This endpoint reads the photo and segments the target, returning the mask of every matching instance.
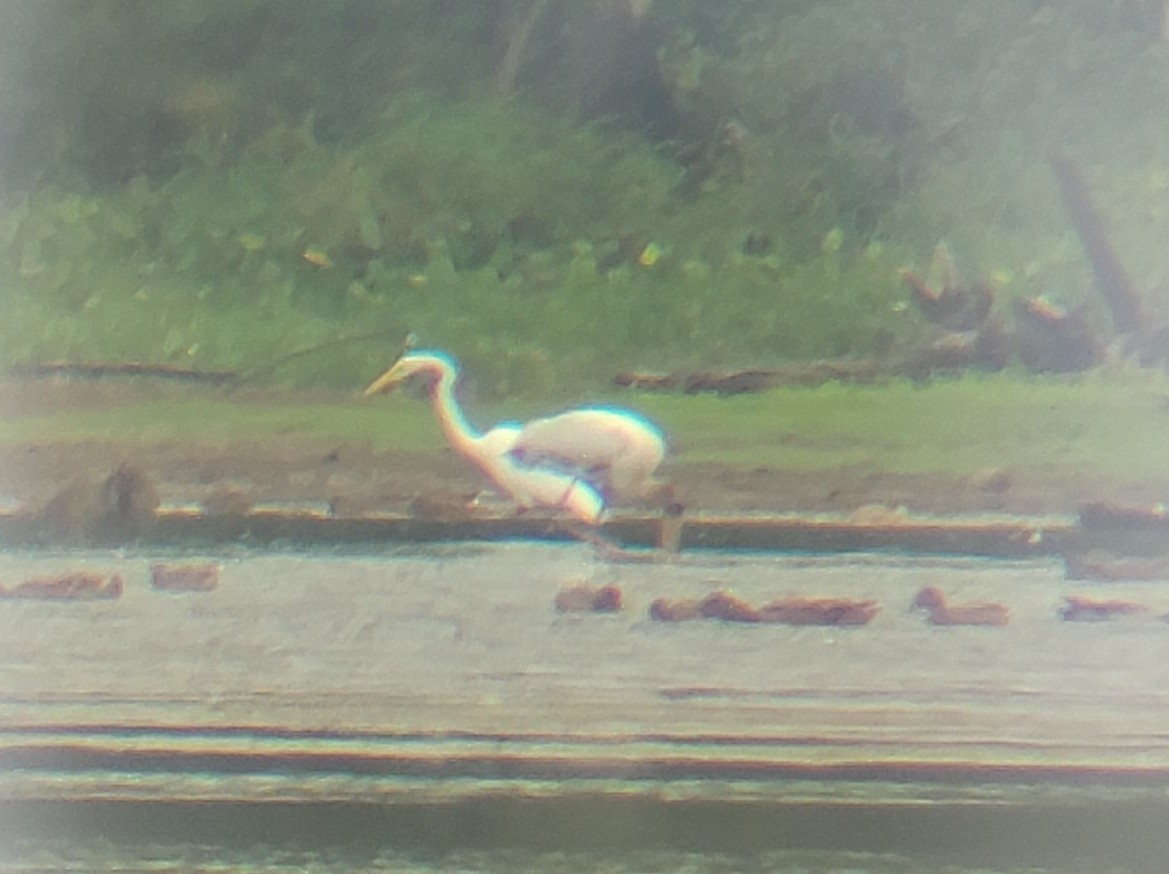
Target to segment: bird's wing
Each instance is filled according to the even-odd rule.
[[[523,426],[512,451],[525,463],[551,460],[575,469],[587,470],[608,467],[620,456],[642,445],[649,452],[664,455],[664,441],[655,426],[635,414],[604,408],[584,408],[534,420]]]

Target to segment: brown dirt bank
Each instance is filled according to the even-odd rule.
[[[75,481],[100,482],[125,463],[147,475],[164,503],[204,502],[213,510],[239,509],[256,502],[330,503],[338,513],[412,510],[422,514],[446,513],[487,488],[476,472],[447,449],[426,453],[375,450],[367,444],[295,436],[258,442],[216,442],[199,439],[156,441],[129,434],[124,438],[67,440],[48,435],[0,447],[0,495],[6,501],[37,508]],[[1150,504],[1169,494],[1169,481],[1111,482],[1085,475],[1055,479],[1024,470],[988,470],[978,475],[908,474],[851,466],[812,472],[766,467],[746,468],[691,462],[683,454],[669,460],[664,471],[691,510],[847,513],[875,504],[934,514],[993,512],[1024,514],[1073,513],[1086,500]],[[0,410],[8,417],[117,406],[147,399],[164,400],[176,390],[167,386],[45,381],[0,383]],[[249,401],[284,402],[318,396],[249,390]]]

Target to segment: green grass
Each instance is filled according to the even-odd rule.
[[[898,473],[968,472],[991,466],[1046,472],[1087,471],[1124,478],[1169,474],[1169,454],[1165,452],[1169,413],[1163,408],[1166,386],[1164,378],[1127,382],[1100,376],[1067,381],[997,375],[938,382],[921,386],[899,381],[882,387],[831,385],[816,389],[789,389],[722,400],[715,398],[655,398],[646,407],[676,435],[679,448],[690,461],[811,470],[857,464]],[[719,439],[724,425],[728,438]]]
[[[660,422],[669,436],[674,457],[686,463],[715,463],[740,468],[815,470],[855,466],[891,472],[963,474],[993,466],[1057,477],[1063,472],[1132,480],[1169,476],[1169,380],[1159,376],[1096,374],[1075,380],[993,375],[916,385],[898,381],[881,386],[828,385],[816,389],[788,388],[735,397],[624,394],[592,399],[632,406]],[[364,400],[355,396],[299,401],[287,394],[266,402],[232,400],[232,396],[188,392],[173,400],[146,402],[99,410],[13,418],[0,422],[0,444],[91,439],[157,443],[188,441],[221,444],[263,441],[366,442],[380,449],[439,451],[443,444],[426,401],[403,395]],[[524,418],[547,410],[527,403],[502,406],[471,405],[469,416],[484,427],[502,418]]]

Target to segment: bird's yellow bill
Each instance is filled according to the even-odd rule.
[[[363,392],[363,398],[390,391],[406,378],[410,374],[402,373],[399,361],[374,380]]]

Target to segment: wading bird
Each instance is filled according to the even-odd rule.
[[[607,502],[630,500],[672,501],[672,488],[652,479],[665,454],[665,438],[656,426],[631,411],[608,407],[580,408],[526,423],[502,423],[480,434],[469,422],[455,399],[454,388],[458,374],[457,363],[444,352],[428,350],[410,350],[365,389],[365,396],[387,392],[415,374],[430,378],[430,398],[435,415],[451,447],[472,462],[506,496],[523,509],[534,507],[563,510],[591,527],[599,524]]]

